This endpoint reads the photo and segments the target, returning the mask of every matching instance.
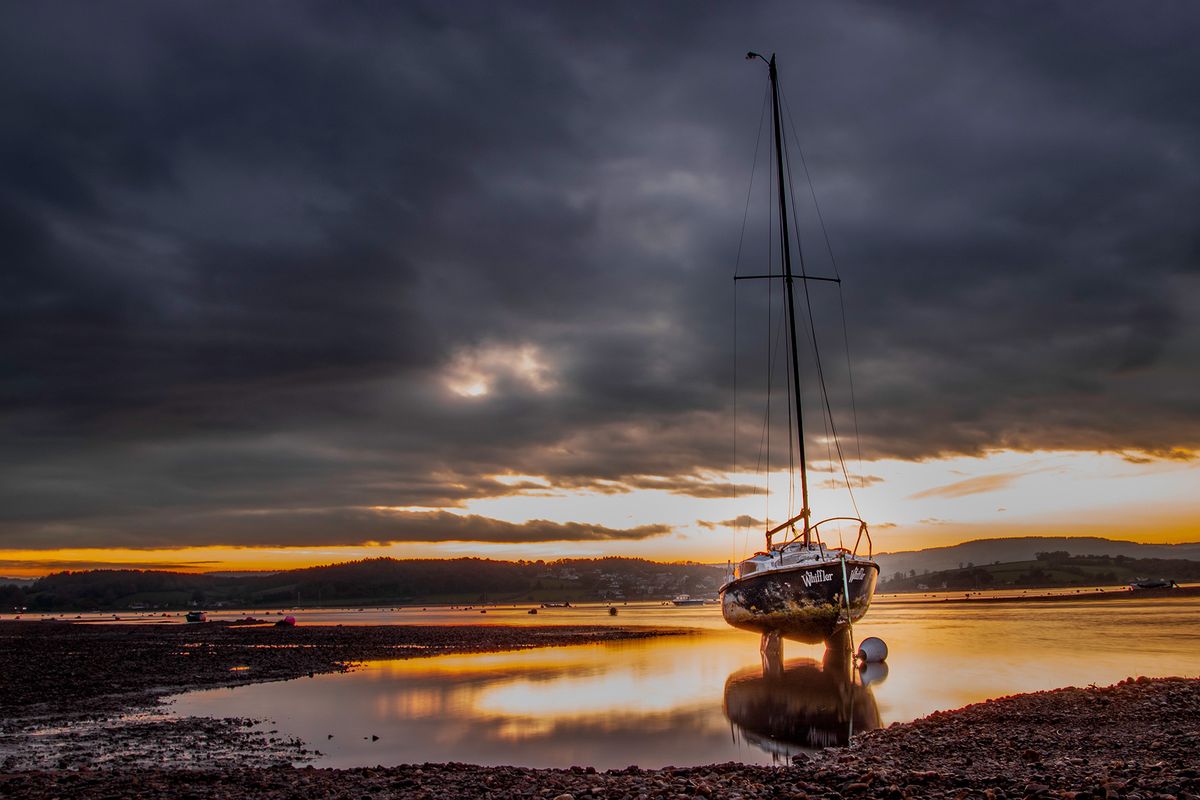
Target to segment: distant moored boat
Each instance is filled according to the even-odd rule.
[[[1178,584],[1175,580],[1161,579],[1150,579],[1140,578],[1132,581],[1129,585],[1132,590],[1145,589],[1179,588]]]

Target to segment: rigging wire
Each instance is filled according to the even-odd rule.
[[[839,305],[851,405],[852,419],[854,429],[860,488],[866,486],[863,476],[861,440],[857,415],[855,390],[849,348],[848,328],[846,318],[844,295],[840,272],[816,193],[814,185],[798,135],[798,131],[785,98],[783,102],[792,134],[808,186],[816,215],[834,275],[838,279],[837,286]]]
[[[766,437],[764,496],[764,520],[769,520],[770,476],[771,451],[770,446],[771,372],[773,353],[771,345],[771,333],[774,293],[773,281],[768,281],[767,336],[766,392],[764,426]],[[773,261],[774,246],[773,237],[774,229],[772,215],[768,214],[767,239],[767,254],[768,272]],[[774,183],[768,180],[768,209],[774,196]],[[768,168],[772,167],[774,163],[773,155],[768,157]]]
[[[785,403],[788,422],[788,437],[789,489],[784,499],[790,504],[785,508],[783,519],[790,518],[794,501],[795,455],[794,438],[791,427],[792,423],[793,405],[791,401],[790,369],[787,331],[788,321],[785,290],[781,281],[780,290],[776,293],[775,280],[768,280],[767,347],[768,352],[764,425],[766,432],[766,441],[764,515],[764,529],[770,528],[771,446],[771,401],[774,373],[780,362],[784,363],[784,380],[789,402]],[[776,232],[774,225],[774,215],[768,213],[768,248],[767,273],[774,276]],[[775,181],[768,181],[768,208],[773,207],[775,200]],[[779,251],[779,278],[784,275],[782,246]],[[775,169],[774,152],[770,150],[769,167]],[[777,293],[779,309],[777,322],[775,318],[775,306]],[[774,329],[774,343],[770,340]]]
[[[746,231],[761,143],[769,95],[769,91],[764,91],[758,129],[749,177],[745,207],[739,238],[734,270],[735,279],[739,273]],[[733,389],[732,457],[733,471],[737,475],[738,455],[738,357],[738,312],[737,280],[734,284],[732,317],[733,323]],[[739,542],[740,528],[735,528],[733,545],[734,549],[733,557],[740,560],[741,553],[745,551],[744,542]],[[737,500],[737,485],[735,480],[732,499]]]
[[[759,459],[756,465],[756,474],[761,474],[765,476],[764,519],[765,527],[769,528],[770,494],[770,406],[774,371],[780,361],[787,362],[787,358],[781,358],[780,353],[787,353],[787,342],[785,335],[787,328],[787,320],[783,304],[781,300],[777,322],[775,318],[773,297],[774,291],[772,287],[767,316],[768,324],[768,336],[767,347],[768,351],[766,397],[766,411],[763,424],[763,438],[760,442],[760,450]],[[757,469],[762,466],[765,459],[765,469]],[[774,343],[770,340],[773,331]],[[789,449],[789,458],[793,455]],[[792,441],[789,437],[789,448]],[[788,411],[790,421],[790,407]]]
[[[833,415],[819,349],[817,345],[817,336],[808,281],[802,281],[809,325],[818,380],[829,424],[828,430],[831,434],[846,483],[846,487],[857,516],[861,517],[846,466],[840,440]],[[797,231],[797,253],[799,261],[801,278],[806,277],[806,269],[799,234],[799,225],[794,202],[792,212],[794,226]],[[784,146],[784,168],[788,178],[788,187],[791,194],[795,198],[794,186],[788,150]],[[794,122],[792,134],[795,138]],[[789,110],[788,119],[792,122]],[[779,95],[783,95],[782,88]],[[797,137],[797,149],[799,145]]]
[[[738,347],[738,316],[737,312],[738,300],[737,282],[735,280],[732,295],[733,352],[732,379],[732,407],[733,411],[732,434],[732,459],[733,475],[737,476],[738,462],[738,361],[737,357]],[[741,533],[740,526],[735,525],[731,544],[732,550],[730,564],[735,560],[740,560],[740,554],[745,550],[741,542]],[[737,499],[737,482],[735,477],[732,493],[735,504]],[[741,240],[739,246],[738,261],[740,262]],[[739,265],[735,263],[735,276]],[[743,235],[745,223],[743,221]]]
[[[793,444],[796,433],[793,426],[800,426],[800,420],[794,420],[794,403],[793,396],[792,367],[790,359],[785,359],[785,382],[787,390],[787,413],[788,433],[787,440],[789,444],[788,453],[788,474],[789,478],[785,520],[795,515],[795,448]]]
[[[836,422],[833,415],[819,349],[816,345],[817,337],[812,306],[811,293],[805,280],[804,294],[809,326],[811,330],[814,344],[813,355],[827,419],[828,423],[826,430],[831,436],[826,437],[832,439],[845,480],[848,494],[857,516],[861,517],[854,494],[836,426]],[[790,167],[788,173],[789,185],[791,182]],[[801,260],[801,274],[803,275],[803,264]]]

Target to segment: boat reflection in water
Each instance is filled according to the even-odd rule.
[[[852,734],[881,728],[879,709],[869,685],[883,680],[888,672],[886,664],[867,664],[860,673],[842,648],[829,648],[822,662],[811,659],[796,659],[783,663],[778,652],[763,651],[763,666],[744,669],[729,675],[724,688],[724,714],[746,742],[772,755],[789,758],[802,752],[847,745]]]

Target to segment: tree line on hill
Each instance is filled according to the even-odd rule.
[[[1148,544],[1125,540],[1096,537],[1023,536],[969,540],[955,545],[877,554],[876,558],[883,576],[893,576],[896,572],[920,574],[953,570],[966,564],[987,565],[1035,560],[1038,553],[1063,551],[1075,556],[1122,556],[1136,558],[1200,560],[1200,542],[1169,544]]]
[[[1185,559],[1133,558],[1122,555],[1073,555],[1066,551],[1038,552],[1033,560],[978,565],[970,562],[962,563],[955,569],[918,573],[914,570],[894,572],[880,577],[878,591],[892,593],[937,590],[977,590],[1011,588],[1040,588],[1123,585],[1143,578],[1174,580],[1180,582],[1200,580],[1200,561]]]
[[[697,564],[668,564],[630,558],[614,558],[508,562],[477,558],[405,560],[379,558],[289,571],[228,576],[144,570],[101,570],[62,572],[47,576],[29,585],[0,585],[0,612],[24,609],[43,612],[140,610],[228,607],[247,608],[386,604],[642,600],[667,599],[681,593],[712,597],[725,577],[725,567]],[[967,561],[955,569],[880,575],[880,592],[1121,585],[1142,578],[1159,578],[1183,582],[1200,581],[1200,561],[1185,559],[1133,558],[1121,555],[1072,555],[1066,551],[1039,552],[1033,560],[976,565]]]
[[[636,600],[667,598],[683,593],[697,595],[716,594],[725,568],[693,563],[667,564],[635,558],[615,558],[509,562],[477,558],[404,560],[379,558],[273,573],[230,576],[143,570],[99,570],[62,572],[46,576],[29,586],[0,586],[0,610],[67,611],[233,607],[244,608],[382,604]]]

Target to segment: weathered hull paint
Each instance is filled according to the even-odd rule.
[[[848,581],[843,581],[841,561],[799,565],[755,573],[732,581],[721,590],[722,613],[727,623],[741,629],[762,633],[776,633],[785,638],[806,643],[819,643],[829,640],[845,625],[846,605],[844,584],[848,582],[850,621],[857,622],[868,610],[878,580],[878,566],[872,561],[848,559],[845,563]]]

